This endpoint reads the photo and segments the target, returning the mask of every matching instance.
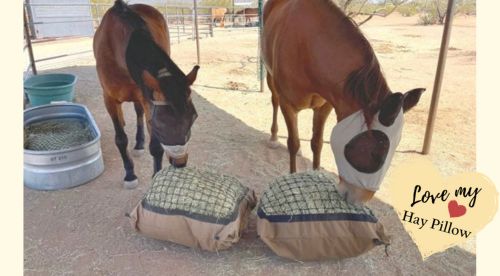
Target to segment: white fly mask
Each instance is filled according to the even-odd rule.
[[[403,111],[401,109],[393,124],[387,127],[380,123],[378,119],[379,112],[375,115],[371,130],[368,130],[363,111],[358,111],[339,122],[332,130],[330,142],[337,166],[340,177],[349,183],[371,191],[377,191],[389,167],[397,146],[400,142],[403,125]],[[374,158],[373,162],[367,162],[364,164],[355,163],[346,153],[348,150],[355,151],[357,147],[363,147],[362,143],[378,143],[369,147],[378,153],[376,155],[372,152],[361,149],[355,154],[367,155],[362,157],[363,159]]]
[[[362,109],[339,121],[332,131],[330,142],[337,166],[340,177],[349,184],[374,192],[378,190],[390,165],[397,147],[400,141],[404,122],[403,113],[407,111],[418,103],[420,96],[426,89],[414,89],[404,94],[400,93],[393,93],[386,97],[380,109],[375,115],[369,131]]]

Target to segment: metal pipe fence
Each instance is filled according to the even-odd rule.
[[[25,10],[27,11],[27,36],[34,40],[48,38],[54,38],[66,36],[85,36],[92,37],[100,23],[107,10],[113,6],[112,4],[90,3],[57,3],[53,4],[43,3],[24,3]],[[230,33],[231,29],[238,28],[237,30],[254,32],[256,28],[250,27],[259,27],[259,16],[252,16],[248,22],[244,9],[242,14],[237,14],[234,9],[227,9],[221,21],[219,15],[215,15],[213,10],[223,7],[213,6],[205,6],[185,5],[181,6],[163,5],[154,7],[163,14],[169,29],[170,43],[180,43],[184,41],[195,41],[197,45],[197,58],[199,63],[200,59],[199,39],[215,36],[214,28],[217,28],[217,33]],[[39,35],[37,29],[49,26],[48,29],[56,29],[60,26],[70,27],[91,22],[90,30],[84,34],[69,34],[58,36],[45,36]],[[57,9],[61,10],[56,16],[48,17],[39,17],[33,16],[41,11],[48,14]],[[81,16],[74,16],[71,11],[78,9],[84,10]],[[260,62],[260,52],[257,48],[257,57]],[[33,56],[31,46],[27,45],[29,51]],[[261,79],[262,72],[258,72],[259,79]],[[43,60],[58,58],[56,57],[50,57]],[[35,68],[34,57],[33,59],[33,68]],[[32,71],[36,72],[36,68]]]

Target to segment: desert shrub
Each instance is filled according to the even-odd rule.
[[[470,15],[476,15],[476,0],[463,0],[461,4],[460,2],[457,7],[457,13],[461,14]]]
[[[409,3],[402,5],[397,8],[397,11],[403,16],[408,17],[413,16],[419,13],[419,7],[417,3],[418,2],[409,2]]]
[[[436,13],[431,11],[425,11],[427,12],[420,13],[418,23],[420,25],[430,25],[437,24],[438,20],[438,17]]]

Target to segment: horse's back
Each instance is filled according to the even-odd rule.
[[[264,23],[263,54],[267,69],[274,80],[276,85],[284,95],[279,95],[294,103],[299,108],[307,108],[312,94],[318,94],[327,100],[333,101],[332,91],[355,69],[363,64],[363,52],[357,41],[360,35],[353,23],[344,15],[340,9],[327,0],[320,1],[271,0],[266,3],[264,11]]]
[[[159,11],[152,7],[147,5],[141,4],[130,5],[130,8],[141,16],[145,20],[148,27],[156,43],[170,56],[170,49],[169,32],[167,24],[164,17]]]
[[[125,55],[129,39],[132,32],[136,26],[123,17],[117,9],[111,8],[105,14],[94,36],[93,46],[97,72],[102,85],[104,89],[105,97],[112,97],[119,101],[138,101],[140,97],[137,86],[130,76],[126,63]],[[168,29],[166,22],[162,14],[152,7],[147,5],[140,4],[128,5],[131,10],[139,15],[146,25],[154,40],[167,54],[170,54],[170,47]]]

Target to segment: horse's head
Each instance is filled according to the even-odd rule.
[[[160,142],[171,162],[175,166],[185,166],[187,162],[187,145],[190,138],[191,128],[197,116],[196,111],[191,99],[191,86],[196,79],[199,66],[195,66],[189,74],[185,75],[169,56],[152,38],[149,32],[143,29],[137,29],[131,33],[126,52],[126,62],[130,75],[142,90],[145,98],[151,103],[152,107],[151,128],[151,135]]]
[[[192,91],[190,87],[196,79],[199,66],[195,66],[189,74],[185,75],[180,72],[171,72],[166,68],[161,68],[153,78],[149,73],[144,73],[143,78],[147,86],[151,88],[152,92],[152,122],[151,120],[152,133],[160,142],[172,165],[179,167],[185,166],[187,162],[187,158],[188,154],[187,150],[188,144],[191,134],[191,128],[198,115],[192,101],[191,97]]]
[[[331,139],[331,144],[340,177],[339,191],[345,195],[350,202],[365,202],[372,198],[374,194],[378,189],[390,165],[397,146],[400,141],[403,125],[403,114],[416,105],[425,89],[419,88],[404,93],[392,93],[384,98],[368,129],[362,110],[354,113],[337,123],[332,132]]]

